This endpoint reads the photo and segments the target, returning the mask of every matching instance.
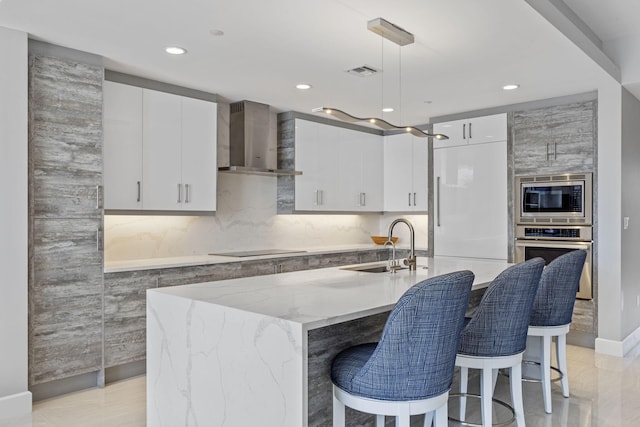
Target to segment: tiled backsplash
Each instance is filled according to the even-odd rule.
[[[220,251],[274,248],[308,248],[355,244],[371,243],[370,234],[386,235],[390,222],[401,216],[410,220],[415,227],[417,247],[426,248],[428,243],[427,215],[399,215],[395,214],[375,215],[276,215],[276,179],[272,177],[219,173],[218,178],[218,210],[213,216],[175,216],[105,215],[105,262],[135,259],[199,255]],[[409,243],[409,234],[406,226],[399,224],[393,234],[400,237],[400,245]]]

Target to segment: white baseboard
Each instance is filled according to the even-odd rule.
[[[640,343],[640,326],[623,340],[621,341],[610,340],[601,338],[596,338],[595,343],[595,352],[618,357],[623,357],[629,353],[634,347]]]
[[[5,420],[30,416],[32,409],[32,396],[31,392],[27,391],[25,392],[19,393],[0,398],[0,420]]]

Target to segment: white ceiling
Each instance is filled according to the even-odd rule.
[[[104,56],[105,66],[110,69],[218,94],[226,101],[247,99],[272,105],[278,111],[293,110],[310,113],[313,107],[331,106],[359,116],[381,116],[395,124],[424,124],[430,117],[595,90],[603,74],[602,70],[523,0],[233,0],[0,0],[0,26],[26,31],[32,38]],[[630,0],[566,0],[601,37],[614,37],[634,29],[631,17],[624,14]],[[401,48],[367,30],[367,20],[382,17],[415,34],[416,43]],[[383,70],[382,76],[363,78],[344,73],[348,69],[365,64]],[[180,57],[166,55],[163,49],[172,43],[188,48],[188,54]],[[313,89],[304,93],[293,87],[300,82],[312,83]],[[513,82],[522,85],[517,91],[502,91],[502,85]],[[393,105],[397,112],[381,114],[383,99],[385,105]],[[224,31],[223,37],[210,35],[215,28]],[[638,4],[631,7],[638,17]]]

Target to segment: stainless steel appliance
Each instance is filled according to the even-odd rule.
[[[516,213],[516,224],[559,224],[592,225],[592,174],[588,173],[579,174],[566,174],[523,176],[517,176],[515,185],[517,206]]]
[[[522,262],[537,257],[544,258],[547,264],[556,258],[571,251],[582,249],[588,251],[580,282],[580,286],[576,297],[582,299],[592,299],[592,226],[556,226],[548,227],[542,226],[518,225],[516,227],[515,262]]]
[[[522,262],[538,256],[544,259],[547,264],[556,258],[570,251],[583,249],[588,252],[580,282],[580,287],[576,297],[582,299],[592,299],[592,206],[592,174],[588,173],[578,174],[558,174],[552,175],[518,176],[515,183],[516,199],[515,262]]]

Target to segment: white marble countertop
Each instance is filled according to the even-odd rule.
[[[156,258],[115,261],[105,262],[104,269],[104,273],[109,273],[167,268],[214,264],[245,261],[250,261],[302,256],[317,255],[329,253],[333,253],[348,252],[360,250],[374,250],[384,248],[380,245],[371,244],[361,244],[334,246],[307,248],[278,248],[281,249],[294,250],[299,252],[282,254],[241,257],[210,255],[198,255],[174,257]],[[401,245],[396,249],[409,249]],[[416,250],[426,250],[426,248],[416,248]],[[215,251],[218,252],[228,252],[226,251]]]
[[[413,285],[427,278],[455,271],[468,269],[475,273],[474,288],[480,288],[486,285],[510,264],[504,261],[448,257],[418,257],[418,269],[412,272],[407,269],[394,273],[371,273],[346,270],[341,267],[328,268],[195,284],[148,290],[151,293],[159,293],[263,315],[300,324],[307,330],[355,319],[391,310],[402,294]],[[368,263],[373,265],[386,263]]]

